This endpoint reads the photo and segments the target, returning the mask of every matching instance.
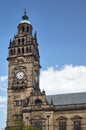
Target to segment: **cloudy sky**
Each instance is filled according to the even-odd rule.
[[[8,0],[8,2],[5,1],[7,0],[0,0],[0,130],[3,130],[6,124],[6,107],[7,99],[8,69],[8,64],[6,60],[6,59],[8,55],[8,48],[9,42],[17,32],[17,27],[21,20],[24,10],[25,7],[30,21],[33,26],[33,32],[37,30],[37,35],[38,39],[40,55],[40,61],[42,68],[41,67],[40,80],[40,86],[41,90],[45,90],[47,95],[56,94],[70,93],[81,92],[86,92],[86,38],[86,0],[42,0],[23,0],[25,1],[17,0]]]

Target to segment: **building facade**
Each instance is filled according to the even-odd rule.
[[[21,21],[18,26],[18,32],[14,37],[14,38],[10,40],[9,47],[8,46],[9,55],[7,59],[8,61],[8,94],[7,115],[7,128],[14,127],[18,125],[16,122],[18,120],[25,123],[27,127],[28,126],[32,126],[30,125],[37,127],[41,130],[86,130],[86,93],[68,94],[47,96],[44,90],[42,93],[39,86],[40,66],[40,59],[38,45],[36,33],[36,31],[33,36],[32,30],[33,28],[25,11]]]

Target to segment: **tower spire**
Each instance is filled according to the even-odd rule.
[[[27,13],[25,8],[24,11],[24,16],[23,14],[22,19],[20,23],[26,23],[30,24],[29,19],[29,18],[26,13]]]
[[[24,11],[24,16],[26,16],[26,12],[27,13],[25,8]]]
[[[28,20],[29,19],[27,15],[26,14],[26,9],[24,9],[24,16],[22,16],[22,20]]]

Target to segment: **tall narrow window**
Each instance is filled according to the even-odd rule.
[[[20,39],[18,39],[18,45],[20,45]]]
[[[20,130],[22,128],[23,124],[23,116],[21,115],[14,115],[15,125],[17,127],[21,127]]]
[[[25,29],[23,25],[22,30],[23,33]]]
[[[12,55],[12,48],[9,53],[9,55]]]
[[[73,121],[74,127],[73,125],[73,130],[81,130],[81,123],[82,117],[77,115],[76,115],[70,119],[74,120]]]
[[[26,47],[26,53],[31,53],[31,47]]]
[[[27,54],[29,50],[27,46],[26,48],[26,52]]]
[[[22,55],[24,52],[24,48],[22,48]]]
[[[29,32],[29,27],[27,25],[27,32]]]
[[[59,130],[66,130],[66,122],[65,121],[61,121],[60,123],[59,121]]]
[[[15,50],[14,48],[13,53],[15,56]]]
[[[30,54],[32,51],[30,46],[29,49]]]
[[[81,121],[74,121],[74,130],[81,130]]]
[[[20,48],[18,48],[18,54],[20,54]]]
[[[24,45],[24,37],[22,40],[22,44]]]

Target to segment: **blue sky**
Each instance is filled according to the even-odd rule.
[[[19,23],[23,14],[23,11],[25,7],[30,20],[30,21],[33,26],[33,33],[36,29],[37,30],[39,46],[41,58],[41,64],[43,68],[56,65],[57,64],[61,66],[65,64],[82,65],[86,65],[85,59],[86,55],[85,46],[86,48],[86,42],[85,44],[86,39],[85,34],[86,36],[86,1],[84,0],[83,1],[79,0],[48,0],[44,1],[40,0],[26,0],[22,1],[20,0],[16,0],[14,1],[10,0],[5,4],[6,0],[1,0],[0,9],[0,16],[1,20],[0,21],[1,25],[0,30],[0,43],[1,41],[0,48],[0,54],[1,64],[5,69],[2,71],[0,73],[3,74],[7,73],[6,63],[6,58],[8,54],[7,48],[9,43],[10,38],[12,38],[17,31],[17,26]]]
[[[24,1],[18,0],[0,0],[0,69],[0,122],[0,130],[4,128],[6,120],[6,106],[7,94],[6,96],[7,90],[7,84],[8,64],[6,60],[6,59],[8,55],[8,47],[10,39],[17,33],[17,27],[21,20],[24,10],[25,7],[30,21],[33,26],[33,34],[36,30],[37,31],[37,35],[39,46],[40,54],[41,58],[40,59],[42,68],[41,71],[40,85],[42,89],[45,89],[47,94],[61,93],[76,92],[81,91],[79,92],[86,91],[85,85],[86,83],[86,50],[86,0],[32,0],[22,0]],[[55,87],[57,91],[53,91],[54,89],[52,90],[53,87]],[[61,86],[60,89],[58,89],[58,86]],[[52,82],[50,82],[50,79],[52,79]],[[79,86],[79,88],[77,87],[75,86]]]

